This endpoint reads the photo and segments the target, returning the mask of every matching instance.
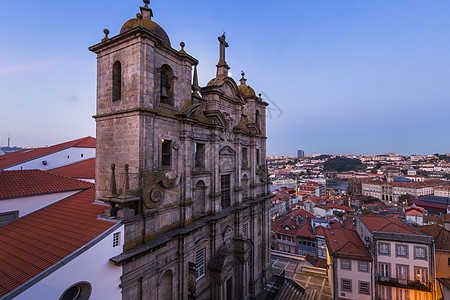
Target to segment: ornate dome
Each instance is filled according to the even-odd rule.
[[[243,71],[242,74],[241,72],[242,77],[240,81],[240,85],[238,87],[239,91],[242,93],[245,98],[254,97],[256,97],[256,94],[254,90],[250,86],[246,84],[246,79],[244,78],[245,74]]]
[[[145,28],[147,29],[157,36],[162,39],[162,40],[167,46],[171,46],[170,40],[167,34],[163,29],[163,28],[153,21],[151,19],[153,16],[152,10],[148,6],[149,1],[144,1],[146,7],[140,7],[141,13],[138,13],[136,18],[131,19],[125,23],[122,27],[120,31],[121,34],[126,32],[134,28],[139,27]]]

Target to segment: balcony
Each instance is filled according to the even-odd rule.
[[[431,292],[433,287],[431,282],[422,282],[414,280],[407,280],[395,278],[389,278],[378,275],[377,278],[377,283],[380,285],[396,287],[406,289],[416,290],[428,292]]]

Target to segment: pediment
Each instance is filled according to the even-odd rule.
[[[235,151],[229,146],[224,146],[224,147],[220,149],[219,154],[222,155],[235,155]]]
[[[224,127],[227,125],[227,121],[224,115],[221,111],[217,110],[208,110],[204,112],[204,115],[208,118],[212,119],[213,123],[219,126]]]

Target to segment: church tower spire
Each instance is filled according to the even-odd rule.
[[[215,77],[227,77],[228,75],[228,71],[230,68],[227,64],[225,58],[225,49],[230,46],[229,45],[226,41],[225,33],[220,37],[218,37],[218,38],[220,45],[220,54],[219,61],[217,65],[217,76]]]

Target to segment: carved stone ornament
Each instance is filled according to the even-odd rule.
[[[179,143],[178,142],[174,142],[173,145],[173,149],[178,150],[179,148]]]
[[[166,189],[171,189],[176,186],[178,181],[178,177],[175,172],[166,173],[163,171],[157,171],[159,172],[146,173],[144,174],[145,180],[145,185],[143,191],[143,195],[144,205],[148,208],[154,208],[156,204],[160,203],[163,198]]]
[[[160,202],[163,196],[164,190],[160,185],[156,185],[150,192],[150,199],[153,203],[157,203]]]

